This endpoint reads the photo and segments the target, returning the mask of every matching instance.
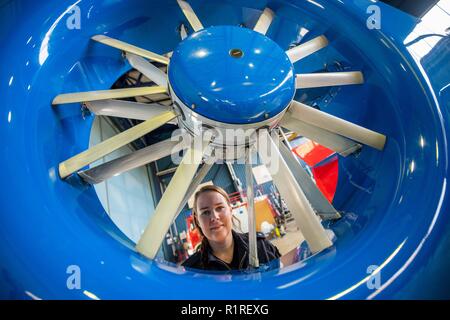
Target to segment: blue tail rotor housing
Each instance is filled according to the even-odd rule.
[[[286,299],[449,298],[450,236],[448,176],[449,100],[449,37],[443,34],[425,49],[413,44],[421,41],[420,20],[380,2],[376,3],[382,13],[381,29],[367,28],[369,1],[320,0],[310,1],[209,1],[191,0],[190,4],[206,29],[191,35],[182,42],[178,31],[181,23],[188,24],[175,1],[60,1],[52,3],[19,0],[0,2],[2,49],[0,53],[4,66],[0,70],[0,90],[3,102],[0,113],[1,158],[0,265],[0,297],[4,299],[92,299],[181,299],[185,298],[252,299]],[[61,93],[108,89],[131,67],[117,50],[89,40],[95,34],[104,34],[160,54],[175,50],[173,68],[169,67],[169,75],[174,89],[188,106],[199,105],[198,113],[218,121],[239,123],[258,121],[263,113],[277,114],[293,96],[293,74],[322,71],[332,68],[363,71],[365,85],[343,87],[318,93],[312,90],[298,91],[295,99],[317,103],[321,110],[384,134],[389,138],[382,152],[365,147],[360,153],[339,160],[339,181],[333,205],[345,214],[332,228],[338,239],[333,247],[305,261],[283,268],[260,273],[260,281],[248,274],[221,275],[180,270],[174,266],[149,260],[137,253],[132,242],[114,225],[102,206],[93,187],[74,180],[64,182],[58,175],[58,163],[88,148],[93,117],[83,117],[79,104],[51,107],[52,98]],[[243,49],[248,74],[253,77],[257,100],[248,102],[251,92],[240,91],[243,79],[227,79],[240,64],[215,68],[211,60],[199,71],[203,78],[195,78],[197,61],[183,60],[182,55],[192,49],[189,44],[193,36],[214,37],[225,31],[245,33],[259,41],[265,42],[252,31],[244,31],[242,25],[251,29],[267,4],[276,15],[267,33],[270,44],[261,44],[262,49],[273,47],[276,65],[264,65],[266,60],[254,60],[268,69],[266,74],[250,74],[248,48],[255,48],[248,42],[222,50],[220,54],[235,62],[239,59],[229,56],[229,49]],[[330,42],[328,47],[292,65],[282,57],[292,44],[302,43],[323,34]],[[81,289],[68,289],[68,266],[79,266],[81,273]],[[382,286],[374,288],[367,285],[370,266],[378,266]],[[246,108],[223,110],[228,93],[235,104],[247,100]],[[216,93],[210,86],[216,75],[228,92]],[[287,94],[280,96],[262,95],[281,83]],[[207,44],[213,50],[223,48],[224,42]],[[73,26],[77,11],[80,18],[79,28]],[[268,78],[285,70],[285,79],[281,76]],[[189,80],[201,82],[194,89]],[[189,288],[190,296],[185,293],[181,288]]]

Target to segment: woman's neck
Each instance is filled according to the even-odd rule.
[[[234,247],[234,242],[231,231],[224,242],[218,243],[217,242],[209,241],[213,254],[218,258],[227,263],[231,263],[233,259]]]

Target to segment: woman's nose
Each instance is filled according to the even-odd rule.
[[[214,210],[212,215],[211,218],[217,220],[219,219],[219,212],[215,210]]]

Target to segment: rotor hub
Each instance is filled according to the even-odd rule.
[[[168,75],[170,90],[174,104],[182,113],[181,124],[192,132],[197,128],[198,122],[204,127],[213,128],[217,130],[238,128],[245,129],[255,129],[276,124],[294,97],[295,91],[295,80],[294,67],[283,49],[268,37],[249,29],[233,26],[216,26],[200,30],[182,41],[174,51],[170,61]],[[224,145],[239,145],[244,144],[250,139],[240,134],[232,136],[228,132],[228,138],[219,138],[217,143]]]

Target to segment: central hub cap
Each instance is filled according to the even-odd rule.
[[[210,120],[224,124],[254,124],[266,121],[275,117],[283,112],[291,101],[295,93],[295,79],[293,66],[283,49],[278,46],[274,41],[259,33],[245,28],[230,26],[218,26],[204,29],[193,34],[181,42],[174,51],[170,61],[168,76],[172,94],[176,96],[178,101],[194,113]]]

